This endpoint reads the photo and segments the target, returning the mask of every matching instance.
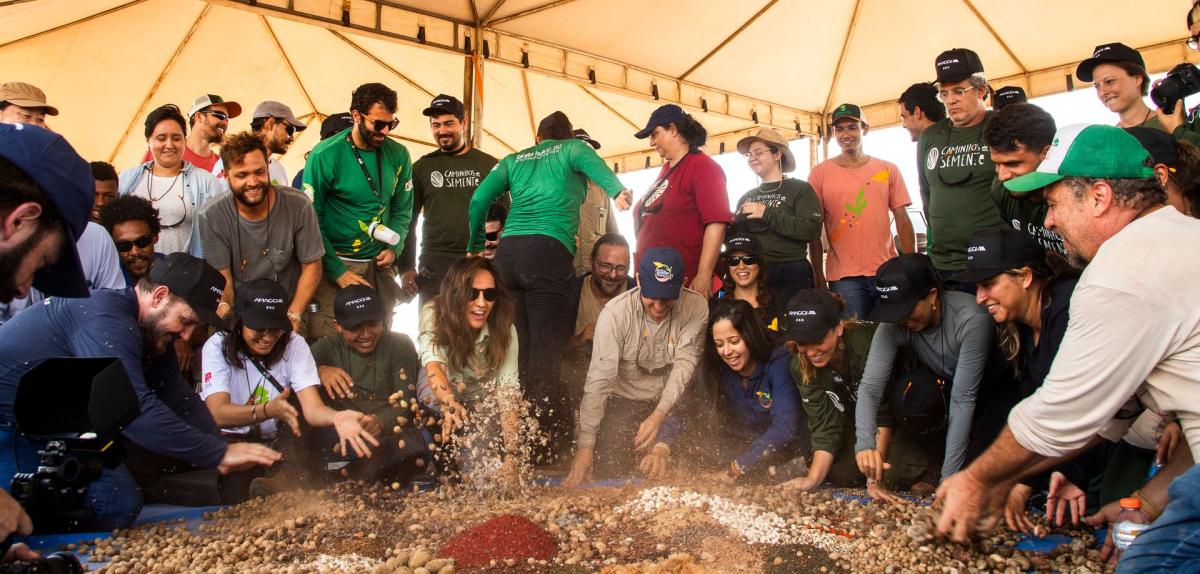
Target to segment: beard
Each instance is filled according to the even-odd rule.
[[[261,185],[247,183],[236,189],[231,188],[231,192],[235,200],[240,204],[249,207],[257,206],[268,200],[270,192],[269,187],[270,184],[269,179]],[[248,191],[256,190],[261,188],[262,192],[260,198],[255,201],[250,200],[247,196]]]
[[[381,135],[368,128],[365,121],[360,121],[357,128],[360,136],[365,145],[372,149],[379,149],[382,145],[382,139],[376,144],[376,138]]]
[[[593,274],[593,280],[594,284],[600,292],[606,296],[611,297],[617,295],[626,282],[618,280],[610,281],[600,276]]]
[[[46,227],[39,225],[38,230],[25,241],[9,250],[0,252],[0,303],[10,303],[13,299],[18,298],[21,294],[16,278],[23,261],[33,249],[45,236],[48,231]]]
[[[461,134],[454,136],[449,136],[449,140],[444,144],[441,137],[437,138],[440,150],[445,153],[454,153],[460,151],[463,146],[463,138]]]
[[[172,333],[168,333],[163,325],[165,312],[161,311],[149,315],[142,321],[141,328],[143,335],[143,354],[149,358],[158,358],[165,354],[173,345],[179,335]]]

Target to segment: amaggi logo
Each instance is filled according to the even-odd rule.
[[[432,186],[439,188],[443,187],[444,183],[444,179],[442,173],[439,171],[431,172],[430,178]]]
[[[935,168],[940,158],[939,150],[936,146],[931,148],[927,154],[925,164],[927,169],[931,170]]]
[[[969,253],[986,252],[986,247],[982,245],[976,245],[974,246],[969,246],[967,252]]]
[[[800,317],[813,316],[817,315],[816,310],[805,310],[794,310],[789,312],[788,315],[794,317]]]
[[[661,262],[654,261],[652,262],[655,267],[654,275],[656,280],[663,283],[671,281],[674,277],[673,271],[671,267]]]

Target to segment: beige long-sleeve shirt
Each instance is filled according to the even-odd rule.
[[[594,245],[599,238],[608,233],[620,233],[613,215],[612,201],[602,188],[589,179],[587,193],[583,202],[580,207],[579,227],[577,237],[577,246],[574,261],[576,275],[581,275],[592,270],[591,252]]]
[[[595,331],[592,356],[579,413],[578,447],[593,448],[600,423],[604,417],[606,400],[611,395],[638,401],[658,401],[656,410],[665,415],[669,413],[693,376],[703,350],[708,312],[705,297],[685,287],[666,320],[657,323],[647,316],[641,303],[640,288],[635,288],[615,297],[601,311]]]

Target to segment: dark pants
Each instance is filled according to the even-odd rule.
[[[418,288],[419,302],[421,306],[433,299],[439,292],[443,278],[453,263],[462,256],[449,256],[423,253],[420,258],[416,282]]]
[[[570,329],[567,323],[571,304],[569,284],[573,277],[573,257],[561,242],[545,235],[505,236],[498,249],[495,260],[505,286],[513,296],[519,345],[519,374],[525,397],[533,404],[540,428],[550,436],[549,453],[564,454],[572,432],[566,388],[560,380],[560,370],[563,353]]]
[[[804,289],[812,288],[814,284],[812,266],[806,259],[792,261],[772,262],[767,265],[766,279],[773,303],[783,310],[792,296]]]
[[[875,286],[875,278],[871,276],[856,276],[852,277],[844,277],[838,280],[829,282],[829,289],[838,294],[845,300],[846,306],[841,315],[844,320],[851,319],[866,320],[879,301],[879,296]]]

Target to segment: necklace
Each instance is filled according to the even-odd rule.
[[[174,189],[179,178],[182,174],[182,170],[173,178],[170,184],[164,192],[157,197],[154,197],[152,189],[152,181],[155,177],[151,168],[150,170],[149,177],[145,178],[146,183],[147,195],[153,204],[160,201]]]
[[[779,191],[784,183],[786,176],[780,180],[775,188],[768,190],[764,186],[767,182],[760,183],[759,190],[760,193],[770,193]]]
[[[241,270],[245,270],[248,264],[248,260],[242,250],[241,245],[242,219],[238,211],[236,198],[232,198],[230,202],[232,213],[237,230],[237,248]],[[270,188],[268,188],[267,196],[265,200],[267,204],[267,214],[266,219],[267,223],[266,236],[268,242],[270,240],[271,210],[272,206]],[[266,258],[272,267],[274,277],[273,280],[276,280],[278,276],[278,271],[275,267],[274,262],[269,259],[269,246],[266,243],[260,253],[263,258]]]

